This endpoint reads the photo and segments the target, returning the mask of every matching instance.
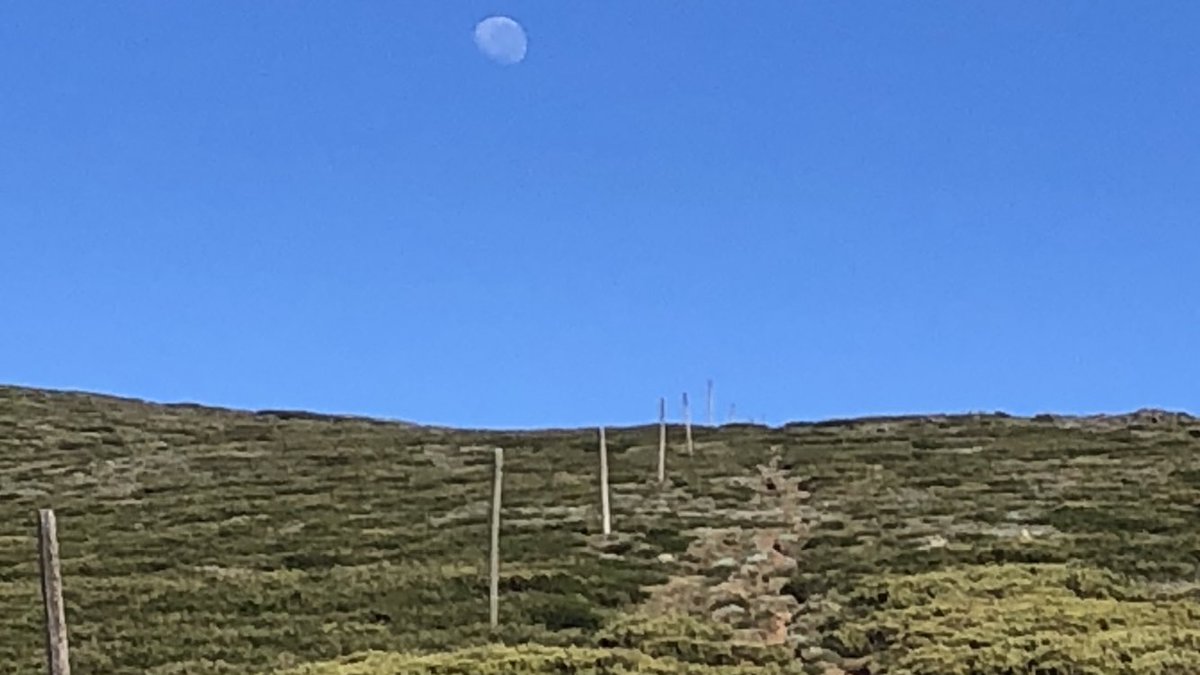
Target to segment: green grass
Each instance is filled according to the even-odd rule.
[[[40,673],[42,644],[34,535],[37,508],[53,507],[58,515],[73,663],[78,673],[292,673],[489,672],[476,664],[515,659],[512,672],[721,672],[870,667],[872,673],[1016,673],[1187,672],[1199,652],[1193,621],[1200,581],[1200,424],[1190,417],[1157,413],[1081,420],[974,414],[696,430],[696,456],[681,452],[682,430],[673,427],[668,487],[653,483],[658,428],[609,429],[616,538],[606,543],[599,534],[595,430],[527,432],[462,431],[305,414],[259,414],[0,387],[0,637],[3,672]],[[494,446],[506,448],[501,631],[488,631],[486,570],[492,455]],[[782,547],[797,565],[768,590],[737,599],[740,566],[754,553],[752,534],[787,530],[797,535]],[[786,644],[766,648],[752,633],[780,594],[796,599]],[[663,586],[694,575],[709,590],[675,598]],[[1070,588],[1082,578],[1104,580],[1106,598],[1081,597]],[[688,606],[694,624],[666,619],[671,602]],[[986,659],[951,634],[960,627],[989,651]],[[744,608],[740,619],[713,619],[712,612],[732,603]],[[768,487],[761,469],[774,455],[780,472]],[[881,588],[909,599],[876,603]],[[1055,639],[1067,645],[1050,654],[1043,642]],[[914,592],[938,601],[912,604]]]

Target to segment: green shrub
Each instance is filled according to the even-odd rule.
[[[537,592],[522,594],[511,601],[512,608],[509,612],[520,615],[521,623],[542,625],[551,631],[574,629],[593,631],[601,626],[602,618],[593,605],[583,596],[577,593],[564,595]]]

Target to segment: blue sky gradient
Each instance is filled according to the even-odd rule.
[[[263,2],[11,2],[0,5],[0,382],[250,408],[305,408],[464,426],[515,427],[637,423],[654,419],[660,394],[676,416],[682,390],[701,403],[706,378],[716,381],[718,415],[772,422],[869,414],[1005,410],[1015,414],[1115,412],[1151,405],[1200,412],[1200,273],[1200,2],[1034,2]],[[530,43],[524,63],[503,67],[484,58],[473,42],[473,25],[489,14],[508,14],[525,25]]]

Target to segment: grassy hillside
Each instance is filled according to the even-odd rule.
[[[1091,674],[1200,672],[1200,420],[1161,412],[1081,419],[979,415],[697,429],[695,456],[683,453],[681,429],[672,427],[668,486],[654,483],[657,427],[609,430],[615,535],[600,536],[594,430],[505,433],[437,429],[359,419],[153,405],[111,398],[0,387],[0,659],[4,672],[40,673],[42,641],[34,539],[37,507],[53,507],[58,514],[73,658],[76,673],[283,673],[315,675],[518,672]],[[488,631],[486,570],[492,455],[495,446],[506,448],[501,631]]]

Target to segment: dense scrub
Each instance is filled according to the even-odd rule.
[[[890,674],[925,673],[1000,675],[1017,672],[1095,675],[1114,673],[1143,675],[1200,672],[1200,590],[1172,590],[1132,584],[1113,573],[1086,567],[1010,564],[949,569],[915,575],[884,575],[866,580],[847,598],[844,614],[830,619],[825,639],[841,653],[876,654],[880,665]]]
[[[616,537],[598,535],[594,431],[508,433],[462,431],[296,413],[248,413],[0,387],[0,628],[0,660],[6,672],[39,673],[42,645],[34,537],[36,508],[52,506],[58,514],[74,665],[79,673],[246,673],[489,672],[476,664],[514,658],[511,672],[536,672],[562,662],[581,672],[729,672],[736,667],[797,667],[811,672],[978,673],[1196,672],[1196,585],[1200,578],[1200,426],[1191,417],[1153,412],[1094,420],[973,415],[698,429],[695,457],[682,453],[675,427],[667,487],[654,484],[656,427],[609,430]],[[772,540],[791,572],[755,591],[791,596],[784,641],[767,647],[751,633],[773,605],[736,592],[735,577],[768,554],[745,543],[770,530],[796,535]],[[506,447],[501,631],[487,630],[486,555],[492,448]],[[689,624],[661,599],[672,585],[709,585],[721,592],[688,595]],[[762,467],[772,457],[787,482],[768,477]],[[780,491],[800,500],[796,511],[778,506]],[[724,537],[699,555],[704,538]]]
[[[336,662],[309,665],[288,671],[287,675],[378,675],[406,673],[450,674],[499,673],[678,673],[701,675],[781,675],[804,672],[788,649],[737,640],[732,630],[717,623],[686,616],[667,615],[654,617],[633,614],[618,617],[595,636],[600,647],[549,647],[537,645],[500,646],[496,645],[422,655],[377,652],[357,655]]]
[[[781,675],[790,671],[780,667],[747,665],[733,666],[707,666],[677,661],[669,658],[653,657],[640,652],[624,649],[557,648],[528,645],[515,647],[494,646],[427,655],[368,653],[332,663],[311,665],[288,671],[285,675],[482,675],[506,673],[539,673],[550,674],[573,673],[581,675],[640,673],[694,675]]]

